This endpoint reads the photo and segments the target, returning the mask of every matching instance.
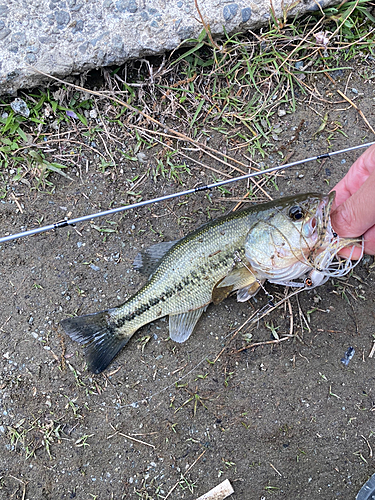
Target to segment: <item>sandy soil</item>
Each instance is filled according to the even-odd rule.
[[[72,313],[85,314],[118,305],[141,286],[144,278],[131,268],[136,253],[156,242],[179,238],[209,219],[232,209],[247,189],[241,185],[230,188],[226,199],[216,190],[157,205],[0,245],[0,273],[2,287],[0,381],[0,499],[18,499],[194,499],[228,477],[235,489],[232,499],[352,499],[374,471],[374,358],[369,356],[375,339],[373,258],[365,258],[349,278],[333,281],[295,297],[259,322],[250,332],[245,328],[233,335],[255,310],[268,302],[263,293],[254,301],[238,304],[234,296],[206,311],[191,338],[181,346],[168,339],[167,320],[156,321],[141,329],[105,372],[95,377],[86,370],[82,348],[65,335],[58,323]],[[143,200],[213,180],[210,172],[190,164],[191,174],[181,173],[182,184],[156,173],[156,149],[138,148],[143,155],[132,160],[136,141],[113,122],[111,131],[123,146],[108,137],[105,144],[98,138],[90,139],[89,148],[72,142],[89,140],[72,126],[50,156],[71,154],[75,164],[66,171],[74,180],[52,175],[56,188],[52,195],[24,184],[10,183],[8,195],[0,204],[1,235],[139,200],[131,193],[140,191]],[[359,77],[360,68],[342,73],[334,84],[323,75],[315,83],[322,99],[316,100],[301,95],[297,112],[276,118],[281,128],[274,152],[265,162],[269,167],[280,161],[280,146],[288,143],[297,127],[300,135],[287,147],[293,161],[326,152],[328,142],[333,151],[375,139],[356,110],[336,93],[337,88],[353,99],[374,126],[374,81]],[[290,169],[277,179],[278,192],[269,184],[265,189],[273,197],[310,191],[327,192],[342,177],[359,153],[352,153]],[[106,157],[108,147],[117,163],[116,169],[102,169],[96,150]],[[212,130],[210,143],[219,149],[231,146]],[[351,345],[356,353],[347,367],[340,360]],[[275,298],[285,296],[283,287],[266,285]],[[327,111],[327,128],[316,134]],[[129,180],[138,174],[142,180],[135,188]],[[246,161],[240,150],[237,158]]]

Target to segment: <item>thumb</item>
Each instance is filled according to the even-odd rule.
[[[366,229],[361,230],[360,225],[356,212],[358,207],[353,206],[352,196],[346,202],[338,206],[335,211],[331,215],[331,220],[334,231],[338,234],[343,237],[356,237],[362,235]]]
[[[355,237],[360,236],[366,232],[371,227],[375,224],[375,175],[373,174],[366,180],[358,190],[343,203],[336,208],[331,215],[332,225],[335,231],[342,237]]]

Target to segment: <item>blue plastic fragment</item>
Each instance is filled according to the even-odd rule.
[[[341,362],[346,366],[348,366],[349,363],[353,357],[355,353],[355,349],[353,347],[349,347],[345,353],[343,359],[342,357]]]
[[[355,500],[375,500],[375,473],[365,484],[361,489],[357,495]]]

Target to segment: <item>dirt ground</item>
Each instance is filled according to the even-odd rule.
[[[263,293],[247,303],[237,303],[233,296],[217,306],[210,306],[189,341],[179,345],[168,339],[168,322],[163,318],[142,328],[103,374],[95,376],[87,372],[82,348],[65,335],[58,323],[72,313],[83,314],[117,306],[142,285],[143,277],[131,268],[136,253],[156,242],[178,239],[209,219],[231,210],[247,190],[244,184],[228,188],[229,195],[214,190],[97,220],[0,245],[2,302],[0,321],[1,354],[0,361],[0,499],[195,499],[227,478],[233,483],[233,499],[353,499],[365,481],[374,473],[375,423],[374,358],[370,356],[375,340],[373,257],[365,257],[349,278],[330,280],[325,285],[294,297],[253,326],[235,333],[254,311],[268,303]],[[113,123],[113,142],[95,139],[81,150],[74,141],[85,141],[72,125],[52,155],[72,155],[75,164],[66,171],[73,181],[53,173],[54,193],[11,182],[7,197],[0,202],[1,235],[86,214],[139,200],[139,190],[144,200],[213,180],[210,172],[190,164],[191,174],[181,173],[181,183],[156,173],[154,149],[140,148],[134,158],[135,139],[129,134],[121,137]],[[372,68],[366,64],[341,72],[334,81],[322,74],[314,81],[321,100],[300,95],[297,112],[275,115],[280,129],[275,140],[275,152],[263,161],[269,167],[280,161],[281,145],[286,146],[292,161],[343,148],[375,140],[359,113],[336,92],[340,90],[358,105],[369,122],[375,127],[375,80],[362,76]],[[278,192],[269,182],[264,189],[273,197],[311,191],[328,192],[346,172],[360,151],[289,169],[277,178]],[[99,153],[108,158],[107,146],[117,163],[116,171],[98,168]],[[217,149],[229,147],[219,133],[210,131],[211,145]],[[350,345],[356,352],[347,367],[340,361]],[[265,285],[275,297],[284,297],[285,289],[274,285]],[[237,158],[246,163],[245,150],[238,150]],[[130,181],[138,174],[141,181],[137,187]],[[317,134],[327,112],[327,126]]]

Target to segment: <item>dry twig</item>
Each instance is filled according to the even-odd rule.
[[[116,432],[106,438],[109,439],[118,434],[119,435],[126,438],[127,439],[131,440],[143,445],[150,447],[154,449],[157,448],[153,445],[148,443],[137,439],[133,437],[122,433],[118,431],[114,428],[112,424],[110,424],[111,428]]]
[[[188,468],[185,473],[186,474],[191,470],[204,454],[205,454],[206,450],[204,450],[199,456]],[[178,485],[180,481],[178,481],[171,489],[168,493],[164,499],[165,500],[169,497]]]
[[[374,129],[368,121],[361,109],[352,101],[342,92],[339,90],[337,90],[337,91],[341,97],[343,97],[346,101],[350,103],[352,107],[354,107],[357,111],[368,127],[375,136],[375,131]]]

